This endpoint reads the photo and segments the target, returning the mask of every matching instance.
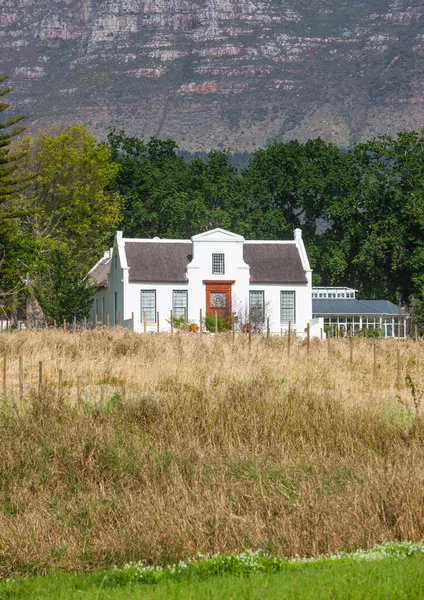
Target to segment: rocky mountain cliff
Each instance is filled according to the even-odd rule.
[[[250,150],[274,140],[321,136],[344,147],[376,133],[423,127],[424,105],[424,2],[420,0],[0,0],[0,72],[9,74],[17,92],[14,96],[15,107],[30,117],[33,126],[59,121],[84,121],[101,137],[111,125],[142,136],[172,136],[186,150],[199,150],[225,146],[235,150]]]

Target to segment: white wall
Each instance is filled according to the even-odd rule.
[[[173,290],[187,290],[189,286],[182,284],[150,284],[128,283],[125,292],[126,305],[125,320],[125,325],[131,328],[132,316],[134,312],[134,330],[140,332],[144,331],[143,315],[141,313],[141,290],[156,290],[156,312],[159,312],[159,330],[162,332],[170,331],[170,311],[172,310],[173,294]],[[146,327],[147,331],[157,331],[157,322],[149,322]],[[190,310],[190,295],[188,298],[189,312]],[[200,316],[197,316],[197,322]]]
[[[206,286],[202,281],[209,280],[236,281],[232,287],[233,312],[239,312],[240,306],[248,306],[250,289],[263,291],[270,319],[270,329],[273,334],[288,330],[288,323],[280,323],[280,291],[294,291],[296,302],[296,322],[292,324],[292,329],[303,336],[307,325],[312,320],[312,297],[311,293],[312,275],[300,231],[295,231],[295,240],[308,281],[306,285],[250,284],[250,269],[243,259],[243,237],[223,230],[215,230],[193,237],[193,258],[187,269],[188,283],[184,284],[129,283],[129,271],[125,256],[124,241],[121,232],[117,232],[113,249],[108,287],[100,289],[95,296],[99,304],[98,319],[106,325],[106,315],[109,314],[111,326],[115,325],[114,312],[114,293],[118,294],[117,312],[121,313],[124,326],[131,327],[133,312],[135,331],[143,332],[144,328],[140,294],[141,290],[156,290],[156,311],[159,311],[160,323],[160,331],[170,331],[170,315],[173,299],[172,294],[173,290],[188,290],[188,319],[199,324],[199,313],[201,308],[204,316],[206,311]],[[223,253],[225,257],[225,273],[221,275],[212,275],[212,253]],[[95,323],[96,303],[94,303],[90,316],[91,323]],[[147,331],[157,331],[157,322],[147,324]],[[105,309],[103,313],[103,297]],[[115,270],[115,255],[117,263]]]
[[[189,299],[189,318],[198,322],[201,308],[204,316],[206,311],[206,285],[203,280],[220,281],[236,281],[232,287],[232,298],[244,298],[248,296],[250,269],[243,259],[243,237],[223,230],[213,230],[193,237],[193,258],[187,268]],[[212,274],[212,257],[213,253],[222,253],[225,257],[225,273],[218,275]]]
[[[124,280],[128,278],[128,270],[123,245],[122,232],[117,232],[115,239],[113,248],[111,250],[111,263],[107,288],[101,288],[96,292],[92,309],[90,313],[89,320],[91,324],[95,324],[96,314],[96,299],[98,303],[98,309],[97,316],[99,321],[106,325],[108,314],[111,327],[116,325],[115,320],[115,291],[117,294],[117,304],[116,317],[118,321],[119,312],[123,321],[125,319],[124,304]]]
[[[250,286],[249,290],[256,291],[264,291],[264,299],[267,310],[267,315],[270,319],[270,329],[271,333],[280,333],[282,328],[283,332],[288,331],[288,322],[281,323],[280,291],[295,291],[295,322],[291,324],[291,331],[295,330],[299,335],[303,335],[308,323],[311,319],[312,315],[312,308],[310,294],[310,287],[305,285],[255,284]]]

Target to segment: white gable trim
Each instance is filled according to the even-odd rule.
[[[221,228],[217,228],[212,230],[201,233],[196,235],[191,238],[192,242],[232,242],[230,241],[239,242],[244,242],[245,238],[239,235]]]

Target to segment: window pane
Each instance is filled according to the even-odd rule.
[[[264,293],[263,291],[250,291],[249,297],[250,303],[250,315],[253,322],[264,322],[265,318]]]
[[[156,322],[156,290],[141,290],[141,321],[144,321],[144,313],[146,313],[146,322]]]
[[[285,291],[281,291],[281,322],[295,322],[295,292]]]
[[[182,317],[187,316],[187,291],[183,290],[173,290],[173,317]]]
[[[210,306],[213,308],[222,308],[226,306],[227,294],[224,292],[211,292],[210,295]]]
[[[212,273],[215,274],[224,274],[224,254],[212,254]]]

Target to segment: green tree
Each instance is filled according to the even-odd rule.
[[[19,152],[11,152],[12,140],[24,130],[24,128],[15,126],[25,117],[21,116],[12,116],[0,123],[0,309],[2,313],[10,318],[12,312],[16,312],[22,298],[22,293],[26,286],[25,273],[25,261],[20,259],[20,257],[28,258],[28,248],[31,244],[31,240],[25,240],[19,232],[17,218],[20,214],[13,206],[13,201],[16,196],[27,184],[27,178],[17,175],[20,160],[24,155]],[[2,100],[8,94],[13,90],[9,86],[0,86],[0,114],[10,108],[11,104]],[[0,76],[0,84],[7,80],[7,76]]]
[[[381,136],[356,146],[351,153],[357,182],[354,209],[350,223],[342,225],[350,240],[350,249],[348,257],[348,274],[356,286],[366,295],[373,298],[387,297],[394,301],[407,302],[412,295],[424,301],[424,132],[400,132],[395,137]]]
[[[19,191],[25,186],[25,178],[15,177],[15,173],[19,166],[19,159],[22,158],[22,153],[11,153],[10,148],[13,138],[21,133],[25,129],[22,127],[13,127],[17,124],[25,117],[23,115],[11,117],[0,123],[0,205],[2,209],[0,212],[0,234],[5,225],[5,220],[9,219],[15,216],[15,212],[7,209],[6,203]],[[3,98],[13,90],[9,87],[0,87],[0,98]],[[11,104],[7,102],[0,101],[0,114],[9,108]],[[0,84],[7,80],[7,76],[0,76]]]
[[[19,142],[19,149],[25,154],[22,171],[32,177],[32,181],[17,205],[28,213],[28,217],[22,219],[22,228],[45,246],[63,244],[74,252],[75,258],[88,266],[93,264],[101,255],[110,239],[111,234],[119,221],[121,200],[119,194],[107,190],[109,184],[116,177],[119,167],[113,160],[110,149],[104,145],[98,145],[96,140],[83,125],[78,124],[56,131],[43,132],[38,138],[26,137]]]
[[[59,323],[65,321],[69,322],[75,317],[80,320],[87,316],[93,303],[94,294],[97,286],[89,280],[86,269],[74,259],[73,252],[64,246],[57,246],[50,250],[46,259],[39,266],[39,270],[33,282],[33,288],[34,294],[45,315]]]
[[[31,183],[15,204],[18,210],[22,210],[25,214],[20,220],[22,233],[32,238],[37,246],[36,259],[31,271],[32,288],[46,315],[57,320],[72,318],[72,313],[81,316],[87,313],[94,290],[87,282],[86,274],[100,257],[111,240],[120,216],[121,199],[117,192],[109,191],[108,187],[117,175],[119,167],[112,159],[111,150],[104,145],[98,145],[95,139],[83,125],[74,125],[58,131],[43,132],[38,138],[26,137],[19,142],[19,150],[26,155],[20,168],[23,175],[32,177]]]

